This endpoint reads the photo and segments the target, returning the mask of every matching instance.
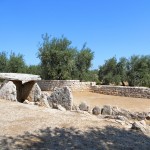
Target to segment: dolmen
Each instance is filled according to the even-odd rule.
[[[0,73],[0,79],[3,80],[3,81],[0,86],[0,99],[4,99],[13,101],[24,102],[26,100],[31,101],[29,102],[37,101],[41,94],[41,90],[36,81],[41,80],[40,76],[38,75],[27,74],[15,73]]]

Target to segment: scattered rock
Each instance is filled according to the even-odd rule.
[[[111,119],[116,119],[116,116],[109,115],[105,115],[104,118]]]
[[[97,106],[95,106],[92,111],[92,114],[97,115],[101,114],[101,108]]]
[[[44,107],[50,108],[50,106],[47,99],[47,94],[46,93],[42,93],[41,96],[39,104],[39,106],[43,106]]]
[[[74,104],[73,103],[72,110],[79,111],[79,106],[78,106]]]
[[[146,118],[146,113],[144,112],[140,113],[137,113],[137,118],[139,121],[147,119]]]
[[[116,116],[115,120],[116,119],[123,121],[127,121],[128,119],[124,116]]]
[[[105,105],[104,105],[101,112],[102,115],[112,115],[112,110],[111,106]]]
[[[31,102],[27,100],[26,100],[22,103],[26,104],[35,105],[35,102]]]
[[[131,113],[128,111],[124,109],[119,109],[119,112],[118,112],[120,116],[124,116],[129,119],[131,119]]]
[[[145,132],[147,127],[146,124],[147,123],[143,120],[141,121],[137,121],[133,123],[131,129],[140,131]]]
[[[57,105],[59,104],[67,110],[72,110],[73,100],[72,92],[71,91],[69,87],[64,87],[62,88],[55,88],[54,92],[49,96],[47,98],[49,105],[53,108],[54,103],[58,104]]]
[[[57,109],[61,111],[66,111],[66,109],[60,105],[57,105]]]
[[[150,120],[150,111],[148,114],[147,112],[146,119],[149,120]]]
[[[14,101],[17,101],[17,93],[15,84],[11,81],[3,81],[5,82],[1,85],[0,90],[0,98],[3,99]]]
[[[89,106],[84,102],[83,102],[79,105],[79,109],[83,111],[89,111]]]
[[[112,109],[112,115],[116,115],[114,116],[119,115],[119,108],[115,106],[113,106]]]

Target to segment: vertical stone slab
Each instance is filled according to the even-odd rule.
[[[17,93],[15,84],[11,81],[4,81],[4,82],[0,87],[0,98],[3,99],[14,101],[17,101]]]
[[[69,87],[65,87],[61,88],[55,88],[54,92],[47,98],[48,102],[51,107],[54,107],[54,105],[59,105],[63,106],[66,110],[72,110],[73,102],[73,98],[72,93]]]
[[[17,100],[19,102],[23,102],[22,97],[22,82],[20,81],[14,81],[16,80],[12,81],[15,85],[16,86],[16,90]]]
[[[31,102],[35,102],[39,100],[41,95],[41,90],[38,85],[38,84],[33,81],[25,83],[24,83],[22,87],[22,99],[24,100],[28,99],[27,100]]]

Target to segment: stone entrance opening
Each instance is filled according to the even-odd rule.
[[[33,100],[31,99],[35,98],[31,96],[32,92],[33,89],[35,84],[37,83],[34,81],[27,82],[23,84],[21,83],[23,82],[19,81],[13,80],[15,81],[11,81],[15,84],[16,88],[16,90],[17,94],[16,92],[17,97],[17,101],[21,102],[25,102],[23,101],[27,99],[31,101]]]

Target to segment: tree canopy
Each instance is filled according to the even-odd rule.
[[[150,55],[142,56],[134,55],[129,58],[129,59],[124,58],[124,57],[119,59],[121,60],[117,61],[118,60],[114,57],[109,59],[103,65],[99,67],[99,80],[100,80],[102,84],[115,84],[117,85],[122,83],[124,86],[126,81],[129,85],[130,86],[145,86],[150,87]]]
[[[39,57],[41,61],[42,77],[45,79],[54,79],[58,80],[71,79],[75,79],[77,78],[82,80],[85,72],[89,71],[88,70],[91,66],[91,62],[93,58],[93,52],[88,48],[84,45],[81,51],[77,50],[77,48],[72,46],[71,47],[72,42],[63,36],[60,38],[50,38],[47,33],[41,38],[43,39],[43,43],[41,45],[39,49],[38,57]]]

